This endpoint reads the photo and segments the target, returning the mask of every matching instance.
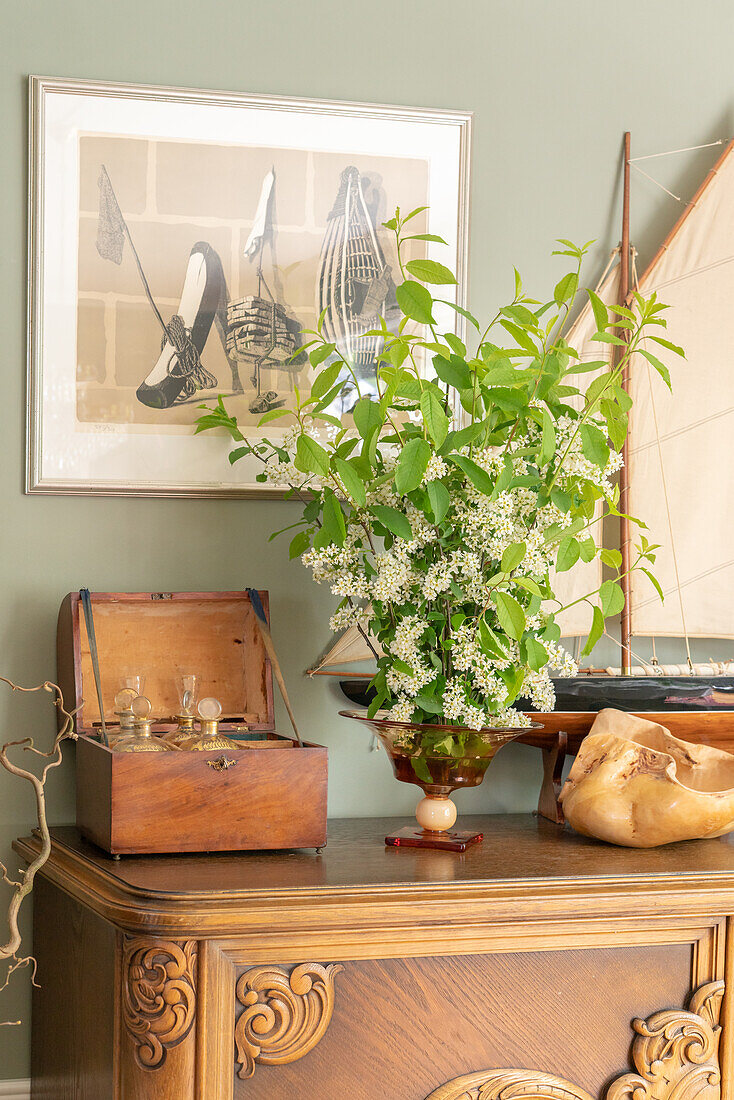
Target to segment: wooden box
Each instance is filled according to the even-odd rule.
[[[153,704],[154,732],[170,729],[179,706],[175,681],[176,671],[198,673],[202,695],[217,696],[223,707],[220,730],[246,747],[234,752],[115,753],[99,741],[100,718],[84,615],[78,592],[68,594],[60,608],[57,638],[58,681],[69,709],[77,708],[77,823],[83,835],[114,855],[320,847],[326,842],[327,751],[323,746],[295,741],[275,733],[272,674],[249,598],[245,592],[214,593],[96,593],[91,596],[100,667],[105,720],[110,730],[116,727],[114,700],[122,676],[134,672],[145,676],[144,691]],[[267,592],[260,595],[267,612]]]

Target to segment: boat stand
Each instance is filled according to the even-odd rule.
[[[566,822],[559,799],[563,782],[562,777],[568,746],[568,736],[566,732],[561,730],[556,734],[554,743],[542,749],[544,775],[540,792],[537,811],[538,815],[556,824],[562,825]]]

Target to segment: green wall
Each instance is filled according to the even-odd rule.
[[[27,77],[28,73],[471,110],[475,112],[470,296],[475,311],[487,312],[510,292],[513,263],[542,295],[557,268],[549,256],[554,237],[600,238],[589,277],[594,277],[618,236],[620,142],[626,127],[633,132],[633,155],[692,145],[732,135],[734,6],[722,0],[620,0],[607,4],[586,0],[308,0],[25,0],[0,0],[0,317],[0,397],[0,672],[28,685],[54,675],[55,616],[62,595],[84,583],[95,590],[230,589],[249,584],[270,589],[274,634],[305,732],[330,747],[330,812],[336,816],[412,812],[415,794],[393,782],[386,763],[336,712],[341,702],[333,685],[301,676],[327,639],[328,593],[314,586],[303,568],[287,564],[287,542],[267,543],[267,533],[293,515],[288,505],[273,502],[117,500],[23,496],[22,488],[25,413]],[[504,752],[483,788],[459,796],[460,808],[488,811],[531,809],[536,795],[541,765],[534,750],[513,745]],[[23,1027],[0,1030],[0,1079],[28,1074],[29,998],[24,977],[0,997],[0,1019],[22,1017]],[[633,230],[643,263],[681,208],[641,178],[634,181]],[[11,838],[27,830],[34,810],[29,795],[0,774],[0,858],[7,858]],[[52,716],[40,703],[7,697],[0,694],[1,734],[51,734]],[[689,197],[716,150],[660,161],[656,170],[674,192]],[[58,823],[73,819],[73,766],[70,758],[49,783],[50,817]]]

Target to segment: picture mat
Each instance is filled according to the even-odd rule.
[[[431,246],[428,254],[458,271],[464,293],[467,138],[468,116],[365,106],[238,98],[197,93],[73,83],[74,90],[63,89],[64,82],[37,81],[34,187],[32,333],[30,364],[31,397],[29,491],[72,491],[175,495],[238,494],[263,491],[255,481],[255,459],[227,468],[225,443],[217,435],[163,434],[154,430],[129,436],[112,431],[76,431],[76,301],[78,274],[79,136],[91,134],[309,149],[351,155],[406,156],[428,162],[430,231],[444,237],[450,247]],[[452,310],[447,309],[439,324],[455,330]]]

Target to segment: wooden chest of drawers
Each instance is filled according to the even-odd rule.
[[[639,852],[602,846],[529,817],[467,818],[485,833],[485,842],[464,854],[383,848],[382,839],[395,820],[331,821],[326,851],[111,859],[81,839],[75,828],[55,829],[52,856],[37,884],[33,919],[39,982],[33,1005],[33,1100],[513,1100],[538,1096],[556,1100],[715,1100],[732,1095],[734,963],[734,846],[725,839]],[[15,846],[27,858],[36,846],[32,838]]]

